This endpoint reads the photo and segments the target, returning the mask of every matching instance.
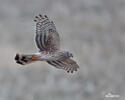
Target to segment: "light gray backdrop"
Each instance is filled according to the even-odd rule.
[[[125,100],[125,0],[0,0],[0,100],[107,100],[111,99],[116,100]],[[64,70],[59,70],[51,66],[44,62],[38,62],[24,66],[18,65],[14,62],[14,57],[16,53],[31,53],[39,51],[35,46],[34,39],[35,33],[35,29],[34,16],[38,15],[39,13],[43,14],[47,14],[55,23],[58,31],[61,37],[61,45],[62,49],[65,49],[70,51],[74,54],[74,58],[78,63],[80,67],[79,71],[73,74],[67,74]],[[109,92],[113,95],[118,95],[119,97],[110,98],[105,97]]]

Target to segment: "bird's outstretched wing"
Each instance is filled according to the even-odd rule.
[[[75,70],[76,72],[79,67],[77,63],[73,60],[70,58],[66,58],[68,59],[59,60],[51,61],[47,61],[49,64],[59,69],[64,69],[65,70],[69,73],[70,71],[72,74]]]
[[[59,49],[60,47],[60,38],[55,26],[52,20],[51,22],[46,15],[43,16],[41,15],[37,16],[36,16],[34,21],[36,22],[36,35],[35,39],[37,46],[40,50],[41,51],[55,51]]]

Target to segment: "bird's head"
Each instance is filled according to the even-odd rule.
[[[71,53],[67,54],[70,56],[68,57],[73,57],[73,54]]]
[[[64,55],[65,53],[67,57],[73,57],[73,54],[67,51],[64,51]]]

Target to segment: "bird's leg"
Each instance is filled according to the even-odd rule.
[[[34,54],[24,55],[26,54],[16,54],[15,58],[16,62],[17,63],[23,65],[24,65],[34,62],[34,61],[38,61],[39,60],[39,56]]]

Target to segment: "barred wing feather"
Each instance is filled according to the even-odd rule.
[[[59,69],[63,69],[67,71],[68,72],[69,72],[73,73],[75,70],[76,72],[79,67],[77,63],[73,60],[70,58],[66,58],[68,59],[64,59],[60,61],[61,60],[49,61],[46,62],[53,66]]]
[[[43,15],[40,15],[35,17],[37,18],[34,20],[36,23],[36,35],[35,39],[37,47],[41,50],[39,51],[55,51],[59,49],[60,47],[60,39],[59,34],[58,34],[55,26],[52,20],[51,22],[46,15],[42,16]]]

